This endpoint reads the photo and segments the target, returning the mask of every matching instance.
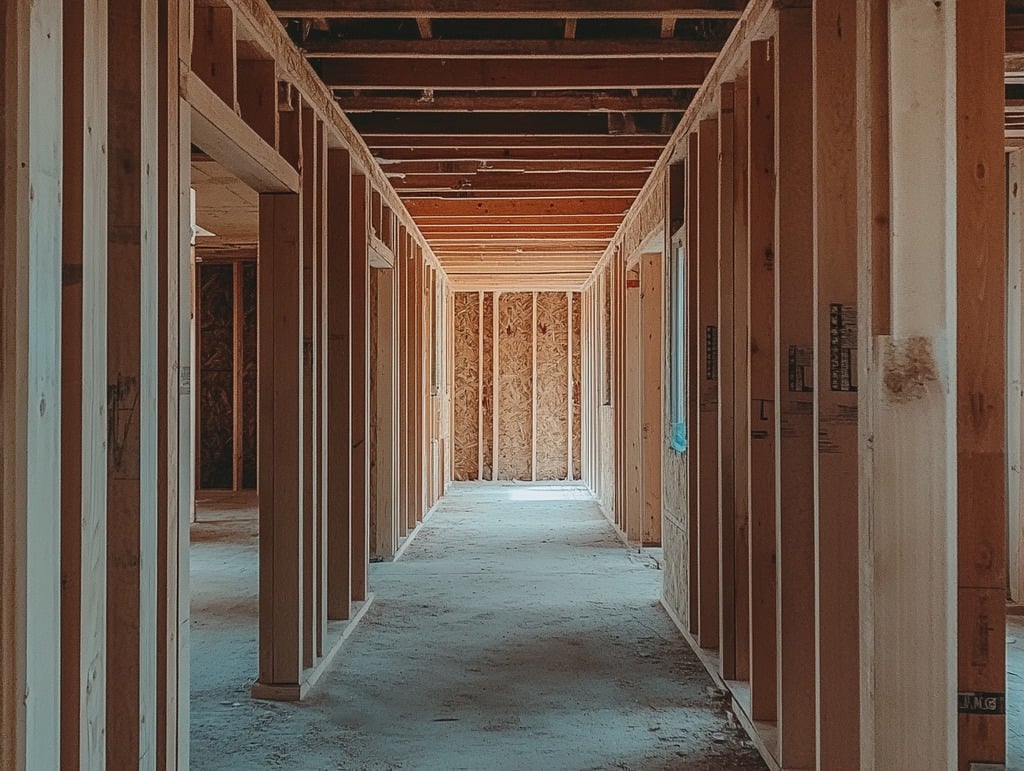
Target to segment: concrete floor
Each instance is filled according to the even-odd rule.
[[[650,558],[627,551],[582,488],[564,485],[456,486],[421,530],[402,560],[370,568],[376,601],[310,699],[301,705],[252,701],[247,695],[256,669],[256,526],[254,509],[215,501],[206,504],[193,531],[192,570],[192,768],[205,769],[752,769],[764,767],[701,666],[657,603],[662,575]]]

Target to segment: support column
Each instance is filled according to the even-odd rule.
[[[856,0],[821,0],[813,5],[814,284],[815,420],[815,641],[818,761],[821,768],[846,768],[859,766],[859,689],[858,524],[858,398],[857,327],[859,314],[857,288],[857,104],[856,93],[857,47]]]
[[[699,371],[698,387],[699,411],[694,440],[695,463],[690,470],[697,475],[696,509],[698,520],[699,583],[700,588],[698,642],[703,648],[716,649],[719,645],[719,617],[720,597],[719,564],[718,433],[718,286],[718,119],[701,120],[698,129],[698,241],[696,286],[697,290],[697,345],[693,349]]]
[[[957,92],[955,62],[957,1],[940,5],[874,0],[858,4],[859,51],[858,114],[863,116],[858,157],[861,192],[859,258],[860,296],[866,319],[859,331],[864,360],[860,366],[861,467],[860,474],[861,743],[861,768],[952,768],[957,754],[956,460],[956,257],[955,116],[952,99]]]
[[[352,450],[351,483],[352,496],[351,505],[352,547],[351,562],[352,600],[357,601],[365,600],[368,592],[368,579],[370,503],[370,307],[371,300],[367,249],[368,205],[368,189],[365,175],[353,174],[351,184],[351,339],[352,387],[351,444]]]
[[[61,353],[61,712],[61,768],[99,768],[105,765],[107,527],[106,450],[107,246],[107,12],[105,0],[92,3],[64,2],[64,106],[63,262]]]
[[[775,174],[775,40],[752,41],[750,50],[749,113],[750,168],[748,205],[749,293],[749,397],[747,405],[750,436],[748,501],[750,524],[749,534],[750,650],[751,718],[758,721],[775,722],[777,715],[777,669],[775,471],[775,360],[774,337],[776,179]]]
[[[956,126],[957,372],[957,451],[958,619],[959,767],[965,771],[976,763],[1005,764],[1006,750],[1006,558],[1007,554],[1006,457],[1005,309],[1007,292],[1004,127],[1004,86],[1005,4],[994,0],[958,0],[956,7]]]
[[[326,511],[328,546],[328,617],[332,620],[348,620],[351,610],[353,561],[353,483],[361,478],[355,475],[353,432],[353,393],[355,383],[352,356],[354,344],[351,317],[353,306],[351,275],[354,271],[350,246],[351,198],[351,165],[348,150],[336,149],[328,152],[327,160],[328,206],[326,211],[328,236],[325,270],[327,329],[327,374],[324,384],[326,395],[326,446],[327,500]]]
[[[686,394],[687,456],[688,546],[688,630],[694,637],[698,634],[700,623],[700,552],[698,446],[700,411],[700,379],[703,344],[698,313],[699,283],[698,259],[699,255],[699,138],[697,132],[691,132],[687,138],[687,147],[686,278],[686,360],[687,382]]]
[[[259,333],[259,526],[260,551],[259,678],[253,689],[253,697],[272,695],[282,689],[294,690],[296,699],[303,668],[303,472],[304,439],[303,410],[303,266],[301,198],[294,194],[264,194],[260,196],[260,234],[258,271]]]
[[[109,39],[118,41],[117,76],[109,79],[109,229],[108,296],[118,300],[108,306],[108,594],[117,601],[108,603],[107,652],[108,681],[118,685],[107,689],[107,762],[110,767],[156,768],[157,712],[155,683],[157,676],[157,576],[158,352],[159,228],[158,153],[158,17],[156,0],[111,0],[109,7]]]
[[[776,356],[776,520],[778,639],[778,699],[779,763],[786,769],[815,767],[815,626],[809,595],[815,580],[814,539],[814,427],[813,318],[812,73],[811,8],[780,9],[776,66],[776,235],[777,258],[775,274]]]
[[[642,512],[640,538],[644,545],[660,545],[662,537],[662,474],[664,422],[663,418],[662,381],[664,360],[664,294],[663,285],[664,273],[663,252],[644,253],[641,258],[641,288],[640,328],[642,380]]]
[[[30,3],[0,0],[0,101],[6,118],[0,124],[0,149],[3,171],[0,180],[0,390],[0,519],[0,682],[0,767],[15,769],[59,767],[60,729],[60,554],[60,446],[61,400],[60,395],[62,110],[60,80],[62,45],[61,1],[46,0]]]

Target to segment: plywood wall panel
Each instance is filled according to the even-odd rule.
[[[498,305],[498,334],[497,347],[499,378],[497,452],[499,473],[501,479],[530,480],[532,476],[532,363],[533,332],[532,325],[523,321],[532,319],[532,295],[527,293],[500,294]]]
[[[536,383],[537,434],[536,439],[536,480],[559,480],[568,477],[567,460],[568,425],[569,409],[567,383],[569,362],[569,341],[567,297],[564,293],[544,292],[537,294],[536,360],[537,364]]]
[[[480,332],[479,295],[475,292],[460,292],[453,295],[455,322],[454,354],[455,358],[453,416],[453,476],[458,482],[478,479],[479,467],[479,419],[480,415],[479,392],[480,362],[479,350]]]

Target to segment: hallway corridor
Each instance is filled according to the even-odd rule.
[[[254,528],[240,527],[237,539],[204,539],[193,532],[193,683],[213,686],[193,693],[193,769],[716,769],[763,768],[760,759],[735,725],[703,668],[658,605],[661,574],[652,558],[627,551],[582,487],[565,485],[508,485],[483,487],[456,484],[398,562],[372,565],[371,583],[377,599],[309,700],[301,705],[250,701],[247,694],[255,669],[255,601],[250,615],[235,611],[228,620],[215,618],[219,609],[236,607],[221,595],[228,590],[243,598],[255,592]],[[230,573],[252,585],[229,588],[212,580],[231,547],[238,551]]]

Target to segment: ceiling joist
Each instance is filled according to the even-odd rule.
[[[557,19],[601,18],[624,19],[673,17],[691,19],[739,19],[745,4],[742,0],[592,0],[582,4],[575,0],[503,0],[497,3],[490,0],[347,0],[343,3],[333,0],[271,0],[270,5],[279,16],[294,18],[459,18],[482,19],[540,18]]]
[[[569,59],[648,58],[683,58],[714,59],[720,47],[720,43],[704,40],[689,40],[672,38],[604,39],[469,40],[453,39],[389,40],[340,38],[321,40],[310,40],[303,44],[304,51],[311,58],[354,58],[483,59],[565,58]]]

